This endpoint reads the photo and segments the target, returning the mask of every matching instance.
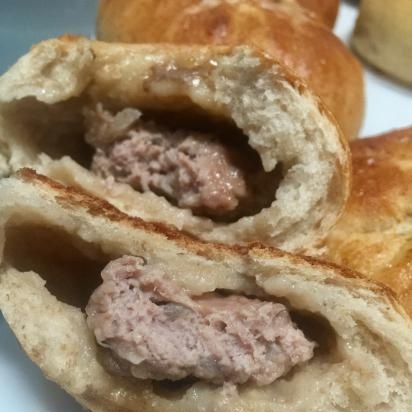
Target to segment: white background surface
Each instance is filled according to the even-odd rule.
[[[0,72],[4,71],[34,42],[66,32],[88,34],[93,33],[95,1],[89,0],[55,1],[37,0],[0,0]],[[16,340],[0,315],[0,412],[79,412],[83,410],[67,395],[54,384],[44,379],[37,367],[30,362],[20,348]],[[361,135],[366,136],[383,132],[393,128],[412,125],[412,91],[388,79],[371,69],[366,69],[366,84],[367,106],[365,120]],[[343,40],[348,41],[356,18],[356,7],[349,2],[343,2],[335,31]]]

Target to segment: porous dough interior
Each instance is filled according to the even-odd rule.
[[[12,157],[10,161],[12,171],[26,165],[29,158],[39,171],[67,183],[79,186],[93,194],[107,198],[123,211],[147,219],[171,223],[179,229],[198,235],[204,239],[228,243],[240,243],[257,239],[282,246],[286,250],[298,249],[317,242],[317,237],[329,228],[337,214],[336,203],[346,193],[336,168],[337,162],[344,162],[335,129],[329,119],[313,109],[317,104],[310,95],[302,94],[283,79],[274,82],[273,72],[259,71],[260,59],[243,53],[233,53],[233,55],[217,57],[215,67],[187,72],[161,67],[145,84],[158,99],[137,97],[123,83],[113,98],[110,92],[111,80],[105,78],[84,88],[81,93],[61,101],[58,92],[46,103],[32,97],[26,97],[4,105],[4,119],[9,130]],[[271,206],[252,216],[246,216],[228,225],[193,215],[190,210],[177,208],[164,199],[151,193],[137,194],[128,186],[119,184],[111,190],[99,179],[93,177],[77,163],[62,155],[69,154],[81,164],[90,154],[82,142],[84,131],[82,108],[90,102],[100,102],[115,108],[135,107],[143,111],[168,107],[178,111],[202,110],[216,115],[239,129],[248,139],[249,145],[259,154],[265,171],[272,171],[278,163],[282,165],[283,175]],[[129,74],[127,63],[118,70]],[[48,154],[38,157],[39,151],[43,151]],[[131,74],[130,83],[135,80]],[[99,72],[96,76],[105,77]]]
[[[311,305],[307,302],[290,302],[284,299],[278,299],[290,308],[292,316],[308,337],[319,344],[314,357],[309,363],[293,369],[288,375],[265,387],[257,387],[247,384],[238,387],[238,396],[228,398],[225,387],[208,384],[200,381],[175,383],[143,381],[113,377],[111,392],[107,396],[114,396],[120,385],[126,385],[123,398],[119,405],[119,412],[133,406],[133,391],[152,390],[151,399],[164,410],[189,410],[195,404],[202,405],[217,401],[221,402],[222,410],[234,410],[227,405],[255,405],[257,411],[270,405],[276,405],[276,412],[286,412],[292,410],[319,410],[354,411],[359,397],[375,405],[384,399],[386,386],[382,386],[385,374],[368,378],[357,374],[357,370],[348,363],[354,360],[373,363],[377,367],[374,351],[387,350],[388,359],[396,359],[396,354],[390,353],[394,348],[380,348],[377,338],[375,348],[366,349],[361,340],[350,348],[345,345],[326,319],[319,313],[302,308]],[[3,253],[5,266],[14,268],[5,276],[5,282],[17,282],[22,279],[21,288],[28,288],[29,297],[40,301],[48,311],[47,316],[52,320],[55,311],[57,318],[50,321],[52,326],[62,317],[61,323],[67,328],[67,320],[74,316],[76,320],[70,331],[70,338],[64,337],[64,346],[87,344],[88,348],[79,363],[93,362],[100,374],[105,374],[97,360],[99,351],[87,326],[83,309],[91,293],[100,283],[99,274],[107,262],[122,255],[122,249],[107,252],[107,245],[92,244],[77,233],[69,233],[45,223],[36,217],[36,223],[31,223],[32,217],[25,224],[23,216],[17,216],[9,221],[5,236],[7,240]],[[196,295],[218,290],[231,291],[230,285],[236,285],[236,293],[260,297],[264,299],[275,299],[276,282],[261,283],[248,276],[236,275],[230,280],[220,274],[190,273],[187,268],[177,273],[172,264],[164,267],[171,279]],[[56,345],[61,345],[62,338],[56,330]],[[365,325],[364,338],[370,333]],[[352,351],[350,360],[346,359],[348,351]],[[48,362],[65,361],[51,358]],[[387,368],[397,368],[394,363]],[[90,373],[98,373],[92,367]],[[169,409],[171,400],[175,406]],[[60,352],[57,346],[55,356]],[[53,336],[46,337],[52,342]],[[321,394],[326,390],[327,396]]]

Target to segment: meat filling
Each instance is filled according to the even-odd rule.
[[[95,109],[86,112],[87,133],[86,140],[97,148],[90,168],[94,173],[104,178],[112,178],[116,181],[128,184],[136,190],[144,192],[150,191],[163,196],[179,207],[192,209],[195,214],[210,216],[220,216],[237,210],[236,219],[239,214],[253,213],[251,201],[259,208],[270,205],[270,200],[259,198],[258,193],[261,187],[266,193],[269,187],[277,186],[274,173],[265,173],[259,164],[258,156],[251,149],[247,152],[240,146],[218,138],[211,133],[162,127],[151,121],[140,120],[141,113],[134,109],[125,109],[114,116],[99,105]]]
[[[113,372],[142,379],[177,380],[190,376],[219,384],[226,382],[240,384],[250,381],[260,385],[267,385],[287,373],[291,368],[312,358],[315,344],[307,340],[301,331],[293,324],[285,307],[281,304],[238,296],[225,297],[214,294],[208,294],[201,297],[192,297],[171,282],[159,268],[145,264],[141,258],[125,256],[109,263],[102,272],[103,284],[93,293],[86,309],[88,324],[100,344],[109,349],[110,361],[104,362]]]

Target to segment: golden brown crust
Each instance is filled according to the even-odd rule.
[[[260,242],[252,242],[245,246],[232,244],[232,245],[214,242],[206,242],[177,230],[173,227],[158,222],[147,222],[137,217],[129,216],[101,198],[93,197],[79,188],[63,185],[29,168],[22,168],[15,175],[18,179],[36,186],[41,186],[54,192],[56,201],[65,207],[69,207],[85,209],[92,216],[98,216],[106,218],[114,222],[119,222],[132,228],[140,229],[150,234],[157,234],[197,255],[210,259],[214,259],[218,256],[227,259],[229,255],[240,257],[252,256],[267,259],[287,259],[289,263],[293,265],[310,267],[315,270],[320,264],[324,270],[336,271],[342,278],[356,279],[359,285],[362,284],[375,293],[384,296],[398,307],[400,301],[404,307],[404,301],[384,279],[378,279],[366,280],[364,275],[358,272],[349,265],[341,266],[337,263],[314,257],[294,254],[264,244]]]
[[[412,198],[412,187],[411,183],[412,173],[412,159],[412,128],[406,128],[392,131],[376,137],[356,141],[351,144],[354,178],[352,195],[348,208],[355,213],[365,213],[365,216],[373,216],[386,219],[390,217],[400,220],[405,219],[410,209],[408,200]]]
[[[282,62],[295,71],[323,100],[335,116],[348,139],[356,139],[363,117],[364,103],[362,70],[360,64],[339,39],[332,34],[328,28],[305,12],[296,4],[289,2],[274,2],[257,0],[232,3],[196,2],[185,0],[164,0],[159,3],[152,0],[119,0],[115,1],[108,0],[101,2],[97,26],[97,38],[109,41],[140,42],[170,42],[174,43],[227,44],[231,45],[246,44],[259,48]]]
[[[154,222],[147,222],[137,217],[132,217],[123,213],[108,202],[100,198],[93,197],[78,188],[63,185],[43,175],[39,174],[34,169],[22,168],[14,175],[23,181],[36,185],[40,185],[50,189],[56,193],[56,201],[65,205],[70,205],[75,208],[81,208],[86,210],[91,216],[102,216],[114,222],[122,222],[133,228],[137,228],[147,232],[159,234],[164,236],[169,240],[177,242],[180,245],[202,256],[208,256],[206,246],[208,243],[194,237],[189,234],[178,231],[172,227],[162,223]],[[247,247],[235,245],[216,244],[217,249],[228,253],[247,254]]]
[[[339,7],[339,0],[297,0],[300,5],[305,8],[317,14],[324,23],[328,26],[333,27],[338,13]]]
[[[56,201],[62,205],[85,209],[90,215],[104,217],[114,222],[121,222],[131,227],[160,235],[201,256],[213,256],[207,252],[212,250],[239,256],[245,256],[252,254],[268,259],[279,258],[286,258],[295,264],[305,263],[315,267],[320,264],[325,268],[333,270],[338,270],[343,277],[352,278],[360,280],[365,279],[362,275],[354,271],[314,257],[292,254],[256,241],[245,246],[224,244],[213,242],[206,242],[161,223],[147,222],[137,217],[133,217],[125,214],[109,203],[102,199],[95,198],[78,188],[63,185],[43,175],[39,174],[34,169],[22,168],[15,175],[18,179],[36,186],[41,186],[54,192]],[[372,289],[381,293],[394,297],[392,290],[379,282],[367,282]]]
[[[385,284],[398,294],[408,313],[412,315],[412,182],[412,127],[393,131],[373,138],[359,140],[351,144],[353,160],[353,188],[345,213],[327,239],[328,257],[338,264],[343,264]]]
[[[105,43],[66,36],[41,43],[9,70],[0,80],[1,132],[11,149],[10,169],[15,171],[28,165],[59,181],[80,187],[96,196],[103,197],[127,213],[151,221],[164,221],[204,239],[227,243],[236,243],[260,240],[287,250],[302,251],[315,246],[323,239],[342,211],[349,192],[350,162],[348,145],[333,117],[320,101],[285,67],[257,52],[244,47],[213,46],[143,45]],[[285,162],[284,174],[271,205],[252,216],[246,216],[234,222],[222,223],[191,214],[190,210],[178,208],[163,198],[150,193],[140,193],[125,185],[108,185],[75,161],[84,153],[83,138],[84,134],[82,110],[90,101],[120,108],[132,106],[140,109],[190,111],[199,109],[213,118],[223,119],[237,126],[248,138],[248,142],[259,154],[266,169],[271,170],[279,162]],[[68,151],[63,141],[74,146]]]
[[[408,412],[412,396],[412,346],[411,321],[388,290],[348,270],[257,244],[242,248],[200,242],[160,225],[152,225],[125,215],[111,206],[76,189],[68,188],[26,169],[17,175],[0,182],[0,209],[4,224],[0,239],[0,248],[5,244],[0,273],[0,309],[26,352],[39,366],[48,378],[56,382],[88,409],[97,412],[121,411],[170,412],[199,412],[210,409],[225,412],[261,412],[288,412],[306,410],[337,412],[345,409],[366,412],[375,411],[377,407],[384,412]],[[81,309],[95,286],[85,286],[84,278],[97,277],[103,263],[123,254],[142,256],[155,264],[166,265],[170,279],[197,296],[220,288],[233,293],[260,294],[286,299],[293,311],[304,314],[298,324],[320,344],[314,359],[282,379],[264,387],[245,385],[233,394],[224,387],[197,382],[181,391],[169,390],[159,382],[126,379],[109,373],[101,366],[95,338],[88,328],[84,313]],[[73,292],[84,295],[84,304],[70,299],[66,290],[53,290],[52,279],[72,279],[78,260],[86,268]],[[49,245],[53,240],[68,258],[65,266],[51,254]],[[37,240],[26,243],[27,233]],[[319,392],[319,387],[334,389]],[[200,250],[208,252],[201,256],[196,253]],[[49,237],[42,237],[41,233],[50,233]],[[24,269],[20,264],[24,255]]]

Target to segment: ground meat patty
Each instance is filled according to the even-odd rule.
[[[251,381],[259,385],[269,384],[285,374],[295,365],[309,360],[313,355],[314,346],[292,322],[284,305],[238,296],[225,297],[211,294],[198,298],[192,298],[170,281],[158,268],[144,264],[141,258],[126,256],[108,263],[102,273],[103,283],[93,294],[86,309],[88,325],[94,333],[98,342],[110,350],[111,357],[110,362],[104,362],[115,372],[143,379],[165,379],[176,380],[191,376],[220,384],[226,382],[239,384]]]
[[[235,209],[239,203],[239,198],[247,196],[247,187],[241,171],[230,163],[228,153],[225,147],[204,136],[194,135],[188,136],[182,133],[172,133],[168,136],[163,133],[155,133],[142,129],[137,131],[131,131],[128,138],[118,141],[104,149],[98,149],[93,159],[92,171],[103,177],[113,176],[116,181],[128,184],[140,191],[152,191],[173,200],[179,207],[200,210],[208,209],[218,211],[223,213]]]
[[[134,109],[125,109],[113,115],[98,104],[97,109],[86,111],[87,129],[86,140],[97,148],[91,164],[91,171],[104,178],[113,178],[115,181],[128,184],[138,191],[150,191],[163,196],[181,208],[190,208],[197,214],[213,217],[224,215],[237,209],[237,213],[232,214],[232,219],[254,212],[253,207],[259,209],[270,205],[273,193],[272,187],[276,188],[276,173],[265,173],[261,167],[259,157],[249,148],[245,151],[246,144],[229,144],[209,133],[179,129],[172,130],[140,119],[140,112]],[[269,200],[259,198],[259,192],[268,193]]]

